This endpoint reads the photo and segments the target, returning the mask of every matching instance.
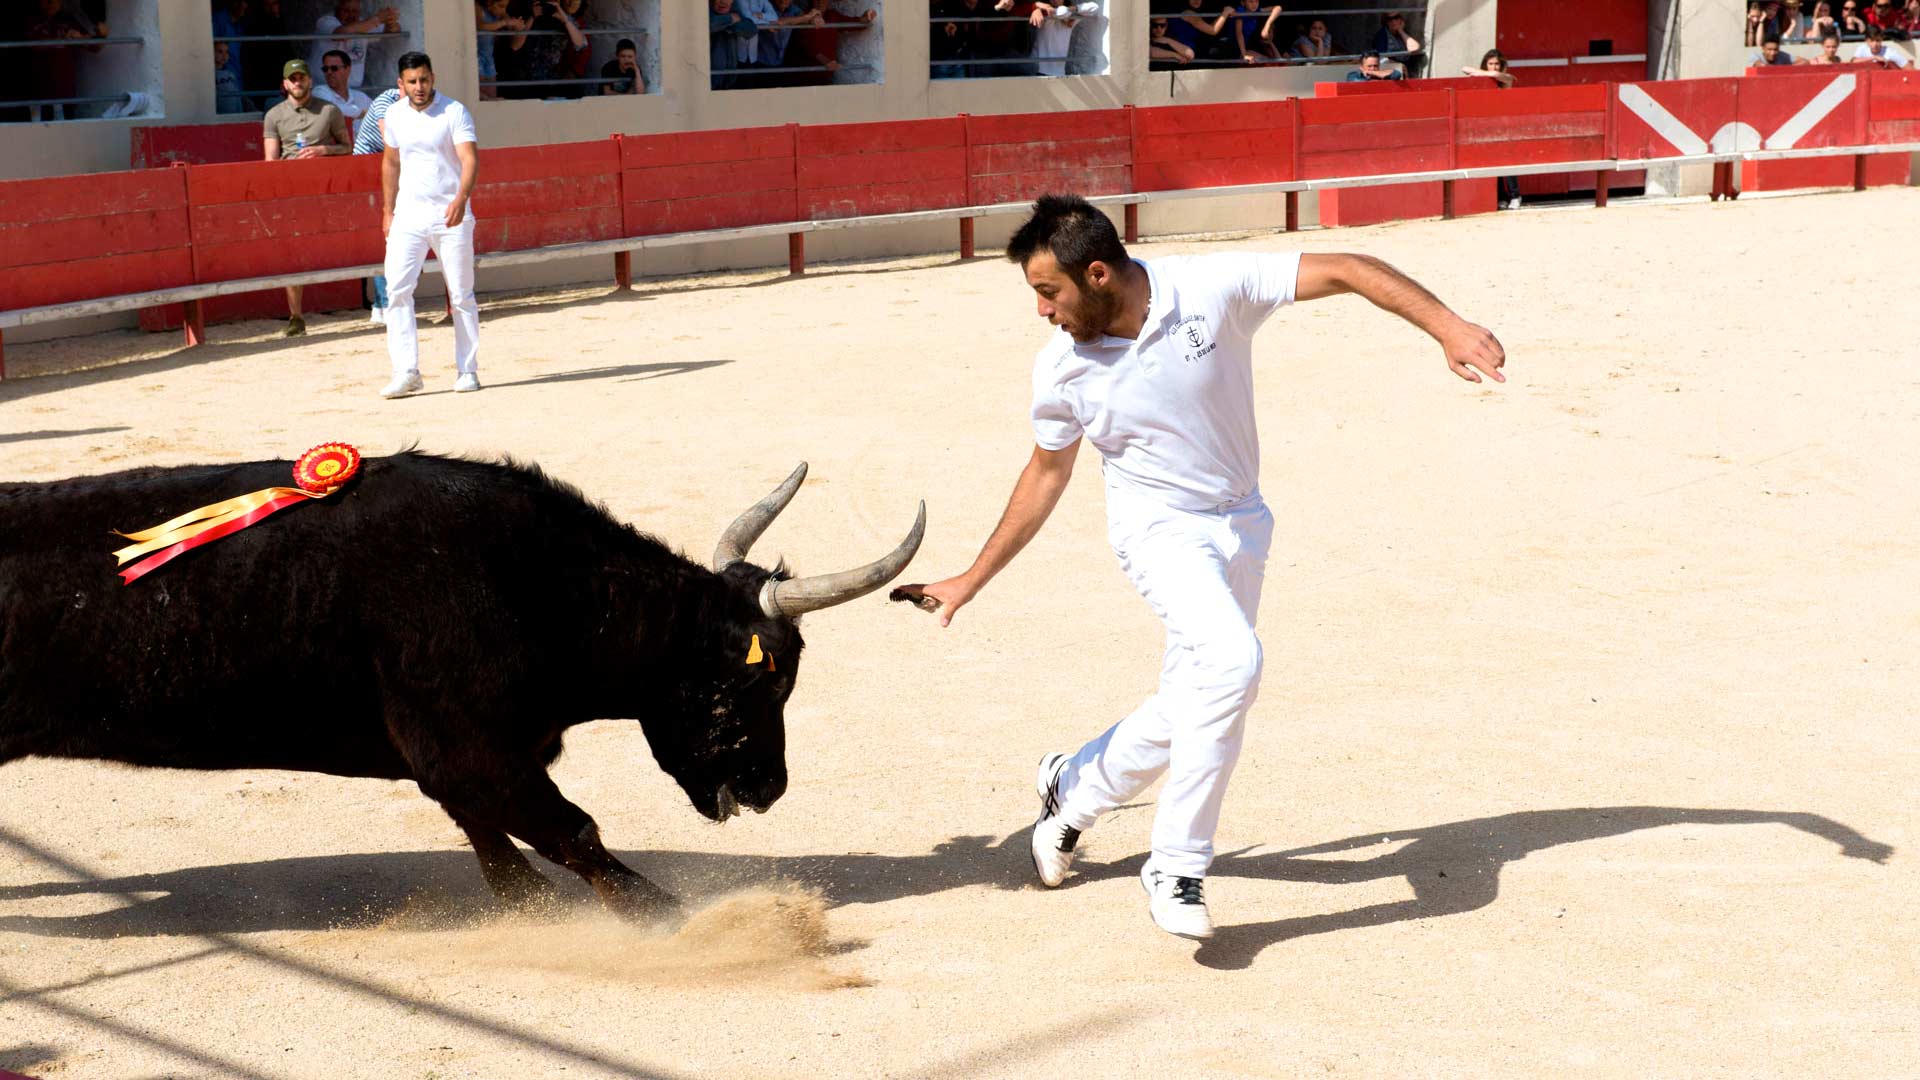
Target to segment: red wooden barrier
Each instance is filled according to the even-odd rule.
[[[249,121],[194,125],[146,126],[131,128],[131,160],[133,168],[165,167],[177,164],[209,164],[260,161],[263,155],[262,124],[258,119]]]
[[[796,197],[795,156],[795,125],[772,127],[620,137],[624,236],[641,236],[801,220]]]
[[[798,127],[796,131],[795,152],[800,217],[810,220],[952,208],[967,205],[967,120],[954,117],[943,119]]]
[[[1481,77],[1459,77],[1388,80],[1348,81],[1330,81],[1316,83],[1314,96],[1318,98],[1359,96],[1381,94],[1448,90],[1463,91],[1486,89],[1491,80]]]
[[[520,250],[619,238],[623,233],[620,145],[614,139],[484,151],[480,180],[471,198],[477,252]]]
[[[1869,104],[1867,131],[1869,141],[1877,143],[1920,142],[1920,73],[1909,71],[1876,71],[1867,72],[1869,83]]]
[[[1131,190],[1131,126],[1126,109],[967,117],[969,202],[975,204],[1014,202],[1051,192],[1071,192],[1085,196],[1124,193]]]
[[[0,182],[0,310],[29,307],[191,284],[193,259],[189,238],[187,170],[170,169]]]
[[[1132,110],[1132,151],[1134,184],[1137,191],[1175,190],[1242,184],[1284,182],[1296,179],[1293,137],[1295,104],[1292,99],[1246,103],[1142,108]]]
[[[1451,168],[1452,147],[1449,92],[1411,93],[1299,100],[1298,173],[1301,179],[1364,176]],[[1429,182],[1320,192],[1320,217],[1322,225],[1343,226],[1441,215],[1445,209],[1441,183]]]
[[[1728,152],[1733,150],[1738,79],[1727,78],[1626,83],[1616,86],[1610,158],[1652,159],[1705,153],[1717,143]]]
[[[1761,149],[1794,149],[1859,144],[1866,139],[1868,99],[1865,72],[1828,65],[1800,65],[1750,69],[1748,75],[1766,71],[1765,76],[1744,78],[1737,83],[1736,120],[1751,130]],[[1742,162],[1740,189],[1750,191],[1853,185],[1856,162],[1849,157]],[[1876,179],[1891,175],[1893,166],[1904,179],[1906,155],[1879,155],[1869,159],[1869,175]]]

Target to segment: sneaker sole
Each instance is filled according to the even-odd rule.
[[[1215,934],[1211,930],[1204,934],[1194,934],[1169,929],[1160,923],[1154,918],[1151,905],[1152,897],[1152,891],[1143,873],[1138,879],[1142,885],[1144,892],[1148,895],[1150,904],[1148,912],[1150,923],[1163,932],[1173,936],[1192,941],[1203,941],[1211,939]]]
[[[1036,775],[1036,793],[1041,800],[1041,810],[1034,824],[1035,829],[1048,815],[1049,791],[1068,757],[1065,753],[1054,752],[1044,755],[1040,761]],[[1038,857],[1033,851],[1032,839],[1030,834],[1029,852],[1036,878],[1044,888],[1058,888],[1064,881],[1048,884],[1042,872]]]

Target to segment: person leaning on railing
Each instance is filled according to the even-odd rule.
[[[1852,59],[1853,63],[1871,63],[1877,66],[1904,69],[1912,62],[1902,50],[1887,44],[1885,31],[1877,26],[1869,26],[1866,32],[1866,41],[1856,48]]]
[[[1867,24],[1859,15],[1859,5],[1853,0],[1844,0],[1841,11],[1840,30],[1843,37],[1857,38],[1866,34]]]
[[[1485,52],[1478,68],[1465,67],[1461,69],[1464,76],[1490,78],[1497,89],[1511,88],[1518,81],[1509,69],[1509,61],[1499,49],[1490,49]],[[1518,178],[1514,176],[1501,176],[1497,178],[1498,198],[1497,206],[1506,209],[1520,209],[1521,201]]]
[[[529,29],[529,21],[509,13],[509,0],[475,0],[476,35],[507,31]],[[479,79],[479,96],[481,100],[496,100],[499,95],[494,85],[498,78],[496,43],[499,39],[491,36],[477,36],[477,63]]]
[[[1407,78],[1419,77],[1425,59],[1422,50],[1422,43],[1407,32],[1405,15],[1399,12],[1390,12],[1385,17],[1381,28],[1374,36],[1372,50],[1383,54],[1392,53],[1406,53],[1402,60]]]
[[[630,39],[620,39],[615,46],[615,57],[602,67],[601,75],[609,81],[601,83],[600,94],[606,95],[645,94],[647,90],[644,74],[639,67],[636,43]]]
[[[586,17],[583,0],[533,0],[532,5],[515,12],[530,21],[531,33],[508,39],[510,53],[507,58],[496,57],[496,63],[506,74],[505,82],[581,79],[587,77],[592,47],[580,27]],[[585,95],[587,89],[581,84],[551,83],[542,85],[502,88],[504,98],[577,98]]]
[[[849,9],[837,6],[835,0],[809,0],[809,11],[822,17],[815,24],[803,26],[796,30],[788,52],[788,66],[818,65],[818,70],[794,73],[788,84],[802,86],[831,84],[840,66],[838,58],[841,32],[861,32],[873,24],[879,14],[874,7]]]
[[[1294,57],[1307,60],[1328,58],[1338,52],[1325,21],[1319,18],[1313,18],[1294,42],[1291,50]]]
[[[1189,48],[1199,61],[1231,59],[1233,41],[1228,32],[1227,25],[1232,18],[1233,7],[1224,7],[1215,15],[1209,15],[1202,10],[1207,0],[1184,0],[1184,8],[1170,19],[1169,34],[1173,39]]]
[[[1353,82],[1384,81],[1401,81],[1405,76],[1401,70],[1388,70],[1383,67],[1381,54],[1376,51],[1370,51],[1362,55],[1360,67],[1346,75],[1344,81]]]
[[[1807,61],[1810,65],[1833,65],[1847,63],[1846,59],[1839,55],[1839,37],[1837,33],[1830,29],[1822,34],[1820,41],[1822,51]]]
[[[1283,58],[1284,53],[1275,37],[1274,27],[1283,7],[1278,4],[1263,9],[1261,0],[1241,0],[1241,4],[1234,14],[1232,31],[1241,60],[1247,63],[1259,63]]]
[[[741,12],[735,10],[733,0],[709,0],[709,18],[711,90],[734,89],[739,77],[725,72],[740,66],[740,49],[742,40],[751,40],[758,32],[757,26]]]
[[[336,0],[332,13],[319,18],[313,27],[318,35],[337,33],[359,35],[378,33],[398,34],[402,32],[396,9],[389,5],[362,19],[362,0]],[[313,41],[308,59],[309,68],[318,67],[325,52],[331,49],[339,49],[348,53],[351,59],[350,86],[365,85],[366,61],[369,43],[363,38],[339,38]]]
[[[1152,16],[1149,25],[1149,60],[1151,69],[1162,70],[1185,66],[1194,59],[1193,49],[1171,37],[1169,19],[1164,16]]]

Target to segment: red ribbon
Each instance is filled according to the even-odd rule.
[[[294,492],[271,500],[242,516],[205,530],[148,556],[120,573],[124,583],[129,584],[187,551],[245,528],[289,506],[308,501],[313,497],[303,492]]]

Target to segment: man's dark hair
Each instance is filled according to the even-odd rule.
[[[1839,34],[1831,28],[1821,34],[1820,40],[1823,45],[1828,40],[1832,40],[1838,43],[1839,39]]]
[[[1067,194],[1047,194],[1037,199],[1030,217],[1016,232],[1009,242],[1006,253],[1008,259],[1023,266],[1041,249],[1050,252],[1063,271],[1077,284],[1084,284],[1085,271],[1094,261],[1105,262],[1117,272],[1123,272],[1130,258],[1110,219],[1080,196]]]
[[[637,46],[632,39],[621,38],[616,44],[616,52],[628,50],[637,52]]]
[[[1876,24],[1868,24],[1865,34],[1866,40],[1871,41],[1884,40],[1884,31],[1882,27]]]
[[[1781,38],[1776,34],[1769,34],[1764,36],[1761,43],[1763,47],[1769,44],[1777,46],[1781,45]]]
[[[1383,59],[1382,54],[1377,51],[1369,50],[1361,55],[1360,60],[1362,64],[1369,58],[1379,60]]]
[[[341,50],[329,50],[323,53],[322,61],[323,65],[328,58],[335,57],[339,57],[342,63],[351,69],[352,63],[351,55]]]
[[[402,76],[408,71],[423,68],[431,72],[432,66],[429,56],[423,52],[415,51],[409,51],[400,56],[397,63],[397,73]]]

